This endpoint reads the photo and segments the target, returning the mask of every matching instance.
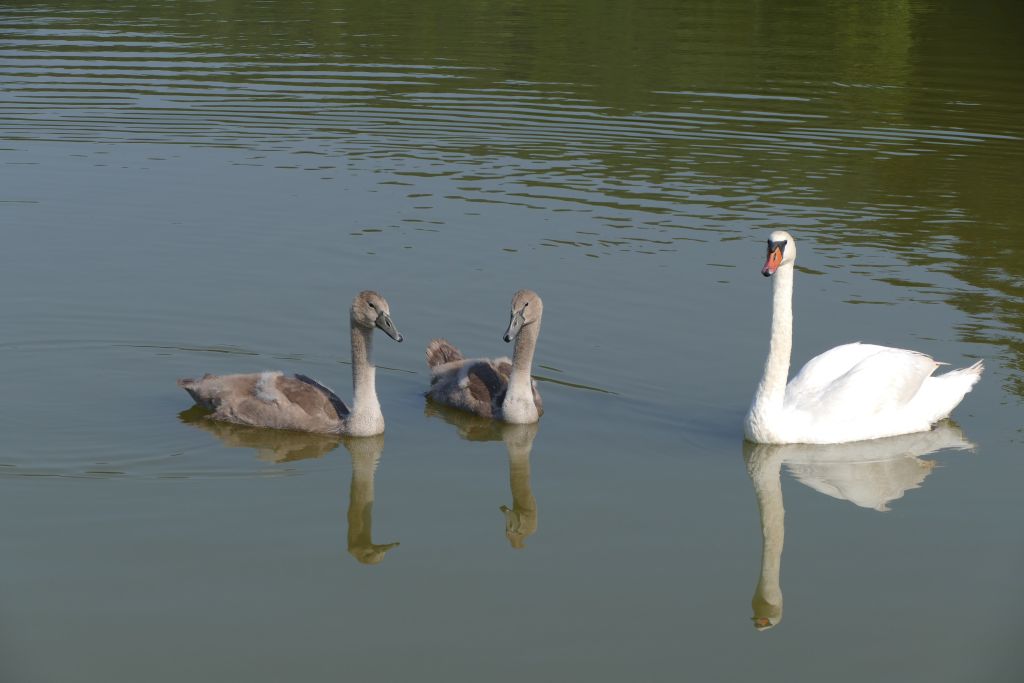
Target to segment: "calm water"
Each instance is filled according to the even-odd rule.
[[[0,8],[0,365],[3,375],[0,463],[0,676],[4,681],[559,680],[622,681],[1019,681],[1022,673],[1024,434],[1024,200],[1024,47],[1018,3],[938,3],[284,2],[73,2],[10,2]],[[770,286],[760,275],[765,234],[780,227],[800,238],[794,362],[851,339],[916,348],[957,366],[985,357],[988,372],[954,417],[934,433],[876,444],[826,449],[745,447],[740,426],[767,352]],[[315,375],[349,395],[347,304],[364,287],[382,291],[407,342],[377,341],[378,389],[388,423],[386,438],[348,441],[240,429],[202,421],[174,379],[199,373],[281,369]],[[443,334],[471,354],[500,354],[509,298],[518,287],[536,288],[548,310],[534,368],[548,409],[538,428],[501,429],[426,405],[425,343]]]

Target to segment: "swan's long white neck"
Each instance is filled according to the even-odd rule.
[[[504,421],[518,423],[535,422],[538,416],[533,394],[531,375],[532,363],[541,322],[539,319],[523,326],[516,337],[508,388],[502,409]]]
[[[757,388],[750,413],[752,421],[771,419],[771,414],[782,408],[788,378],[791,355],[793,318],[792,305],[794,266],[791,262],[779,267],[773,276],[773,297],[771,334],[769,350],[762,378]]]
[[[353,407],[350,421],[368,424],[378,422],[383,426],[383,418],[375,387],[375,367],[372,362],[372,328],[365,328],[351,321],[351,346],[353,389]],[[363,430],[348,430],[354,434]]]

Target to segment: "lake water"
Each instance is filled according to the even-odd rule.
[[[599,681],[1018,681],[1022,678],[1024,415],[1024,51],[1021,4],[949,2],[792,3],[228,1],[148,3],[28,0],[0,6],[0,363],[5,391],[0,412],[0,677],[5,681]],[[767,353],[770,285],[759,273],[768,232],[787,228],[799,239],[794,364],[836,344],[858,340],[918,349],[957,367],[985,358],[986,375],[948,422],[930,434],[862,447],[773,449],[743,444],[741,424]],[[349,396],[347,305],[365,287],[386,295],[404,344],[377,337],[378,389],[388,426],[385,438],[349,441],[233,428],[204,421],[174,380],[195,374],[277,369],[314,375]],[[546,312],[534,369],[547,411],[537,428],[500,429],[426,404],[425,343],[443,334],[471,355],[501,355],[511,293],[526,286],[543,295]]]

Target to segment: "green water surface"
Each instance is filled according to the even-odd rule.
[[[1024,48],[1021,3],[917,2],[304,1],[25,2],[0,5],[0,541],[0,679],[14,683],[109,681],[1021,681],[1024,535],[1024,231]],[[985,377],[934,436],[838,450],[744,446],[741,425],[767,352],[771,287],[759,274],[768,232],[786,228],[800,240],[793,363],[855,339],[920,350],[957,367],[985,358]],[[179,376],[278,369],[312,375],[350,396],[347,306],[366,287],[386,295],[404,344],[377,335],[377,386],[388,428],[382,439],[342,440],[209,424],[174,383]],[[442,334],[471,355],[502,355],[511,293],[526,286],[543,295],[546,310],[534,369],[547,411],[536,428],[502,428],[427,405],[424,345]]]

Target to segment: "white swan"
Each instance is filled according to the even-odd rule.
[[[426,356],[431,372],[431,386],[426,395],[435,401],[487,418],[496,419],[507,423],[526,424],[537,422],[543,413],[543,403],[530,374],[532,361],[541,324],[543,305],[541,298],[531,290],[520,290],[513,296],[509,325],[504,336],[504,342],[516,341],[512,359],[505,357],[494,359],[465,359],[459,350],[445,339],[434,339],[427,345]]]
[[[796,249],[794,237],[784,231],[775,231],[768,238],[768,258],[761,272],[766,276],[774,275],[772,326],[769,352],[763,375],[744,423],[746,439],[758,443],[841,443],[885,437],[928,430],[932,424],[948,416],[979,379],[983,369],[983,361],[933,378],[932,373],[940,364],[928,356],[915,351],[858,343],[838,346],[810,360],[787,385],[792,343],[792,295]]]
[[[199,379],[180,379],[177,384],[185,389],[200,406],[214,411],[209,418],[250,426],[355,436],[372,436],[384,432],[384,422],[375,388],[375,367],[372,363],[372,337],[375,326],[400,343],[402,338],[391,320],[388,303],[375,291],[363,291],[354,298],[350,313],[352,367],[354,394],[351,410],[332,390],[305,375],[286,376],[279,372],[268,372],[217,376],[208,374]]]

